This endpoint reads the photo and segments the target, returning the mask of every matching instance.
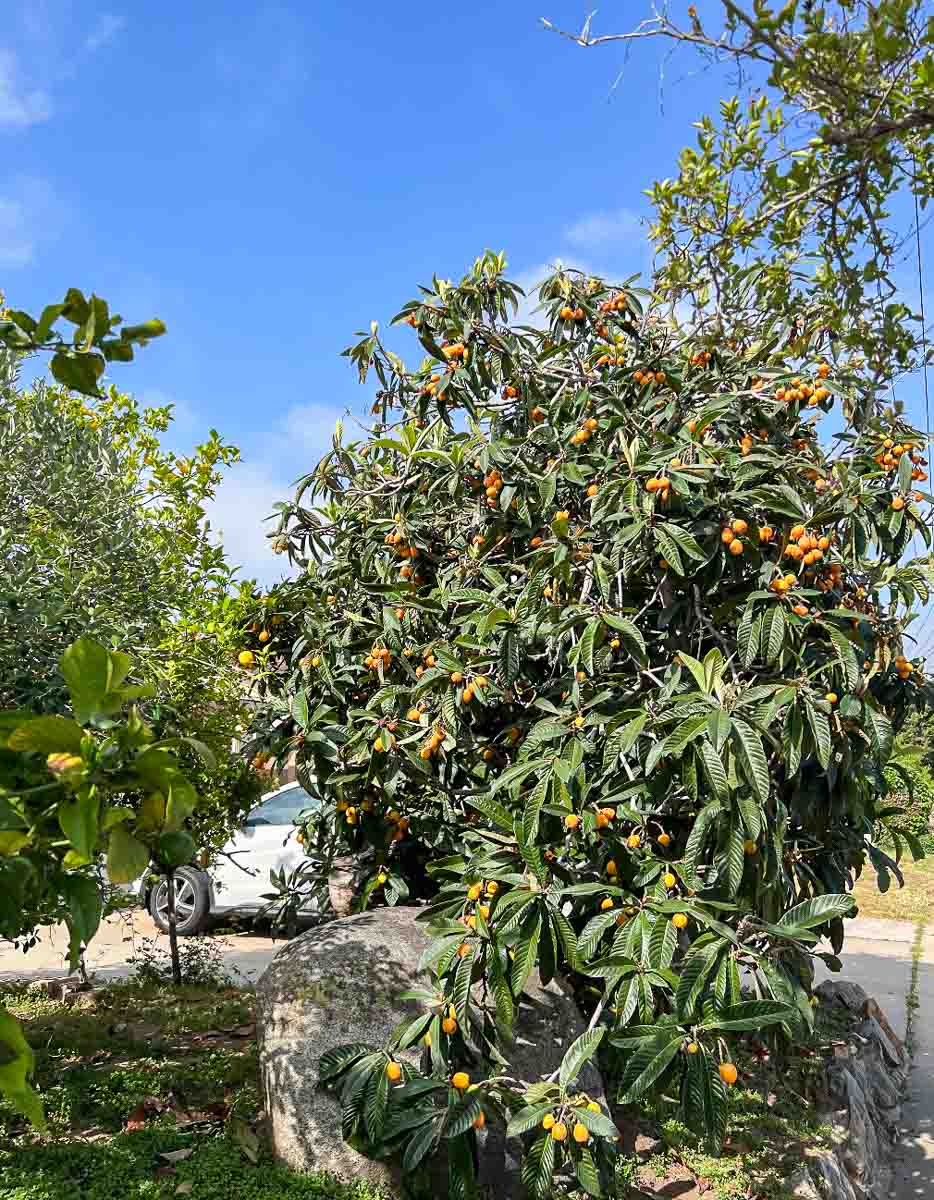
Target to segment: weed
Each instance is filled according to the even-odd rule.
[[[186,985],[219,986],[231,986],[234,981],[229,969],[223,962],[223,943],[213,936],[194,936],[179,940],[179,955],[182,977]],[[170,984],[172,980],[172,965],[167,949],[155,938],[147,938],[142,941],[132,957],[128,961],[136,981],[142,984]]]

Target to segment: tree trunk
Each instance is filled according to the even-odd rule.
[[[166,873],[167,887],[167,907],[169,940],[173,982],[179,988],[182,984],[182,976],[177,937],[177,924],[175,900],[174,878],[175,874],[174,870],[170,870]]]

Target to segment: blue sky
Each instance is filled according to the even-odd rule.
[[[646,269],[650,261],[640,220],[649,210],[642,189],[674,170],[677,151],[692,138],[690,122],[717,105],[724,77],[703,75],[691,55],[663,60],[664,47],[646,43],[627,60],[618,47],[585,51],[541,29],[539,17],[578,27],[587,7],[581,0],[476,0],[467,6],[307,3],[88,4],[37,0],[6,14],[0,49],[0,283],[14,304],[31,309],[59,297],[69,284],[96,290],[129,320],[161,316],[170,333],[112,378],[148,402],[177,404],[176,442],[182,447],[213,426],[241,447],[243,460],[223,487],[214,515],[233,559],[268,580],[278,565],[266,550],[260,521],[325,447],[337,415],[369,407],[340,351],[374,317],[384,323],[433,271],[456,278],[485,247],[507,251],[514,279],[530,284],[557,258],[616,277]],[[601,12],[605,31],[648,13],[648,1]]]

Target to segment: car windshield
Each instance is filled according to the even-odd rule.
[[[319,799],[311,795],[301,786],[297,785],[280,792],[271,797],[252,811],[245,824],[249,826],[266,825],[293,826],[302,812],[319,806]]]

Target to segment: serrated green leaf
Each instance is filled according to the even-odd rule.
[[[776,663],[783,648],[787,625],[783,607],[779,605],[774,605],[763,621],[760,637],[763,658],[769,663]]]
[[[758,628],[755,623],[756,613],[754,606],[751,602],[746,608],[737,630],[737,639],[739,651],[744,665],[748,667],[755,658],[758,652]]]
[[[600,1197],[604,1194],[601,1188],[599,1177],[593,1157],[586,1145],[579,1151],[575,1166],[575,1171],[577,1179],[584,1191],[589,1195],[595,1197]]]
[[[553,1178],[556,1153],[556,1143],[547,1132],[535,1141],[526,1153],[521,1170],[521,1179],[533,1200],[549,1200],[553,1190]]]
[[[800,903],[787,910],[779,919],[777,924],[782,927],[794,927],[810,929],[828,922],[833,918],[845,916],[855,908],[855,901],[850,894],[825,894]]]
[[[541,930],[541,914],[537,911],[524,921],[520,931],[519,941],[515,949],[511,977],[511,986],[514,996],[520,996],[532,971],[535,967]]]
[[[826,769],[829,765],[832,746],[830,727],[827,716],[813,704],[809,697],[805,696],[804,701],[807,720],[810,727],[815,746],[816,753],[821,766]]]
[[[560,1068],[559,1085],[565,1092],[577,1077],[584,1064],[590,1060],[596,1052],[603,1038],[606,1027],[598,1026],[586,1031],[573,1042],[565,1054]]]
[[[753,790],[759,803],[764,806],[769,801],[770,779],[767,760],[760,735],[744,721],[734,716],[730,743],[735,747],[738,759],[746,778]]]
[[[665,1032],[656,1040],[637,1051],[628,1062],[623,1078],[618,1103],[624,1105],[633,1103],[640,1098],[655,1081],[665,1072],[677,1053],[683,1041],[683,1036],[680,1032],[674,1037]]]
[[[786,1020],[793,1015],[793,1010],[786,1004],[773,1000],[751,1000],[727,1006],[713,1016],[704,1020],[698,1028],[703,1030],[734,1031],[756,1030]]]

